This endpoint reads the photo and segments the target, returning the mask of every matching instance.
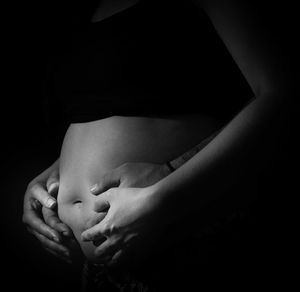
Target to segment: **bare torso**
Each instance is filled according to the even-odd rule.
[[[91,218],[96,215],[100,221],[106,214],[96,214],[93,210],[94,197],[90,192],[90,188],[108,171],[121,165],[126,162],[142,162],[163,163],[180,155],[205,138],[220,126],[213,119],[199,115],[190,115],[188,116],[177,116],[157,118],[135,117],[124,117],[116,116],[87,123],[81,123],[71,124],[65,136],[60,155],[60,185],[58,197],[58,211],[60,219],[71,227],[86,257],[92,260],[95,247],[92,243],[85,243],[80,240],[80,235],[87,227]],[[137,3],[139,0],[126,0],[114,1],[102,0],[99,4],[90,22],[97,22],[128,8]]]
[[[60,185],[58,197],[58,211],[60,219],[71,227],[84,253],[92,261],[95,246],[91,243],[81,242],[80,235],[87,227],[87,223],[95,213],[93,207],[95,196],[90,193],[90,189],[106,172],[127,162],[142,162],[163,163],[178,156],[206,137],[218,127],[217,123],[210,118],[197,115],[189,116],[156,118],[136,117],[124,117],[116,116],[87,123],[71,124],[65,136],[61,151],[60,162]],[[105,214],[98,214],[100,222]]]

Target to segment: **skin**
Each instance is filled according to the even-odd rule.
[[[184,218],[185,212],[197,211],[192,207],[205,206],[210,200],[219,198],[222,194],[221,190],[225,189],[235,181],[239,179],[239,174],[245,172],[245,168],[257,164],[263,167],[267,162],[267,154],[270,148],[271,141],[280,137],[280,133],[272,133],[271,128],[281,124],[284,131],[287,126],[284,119],[280,121],[279,116],[289,103],[293,104],[291,84],[287,81],[292,79],[281,65],[286,61],[277,48],[274,32],[270,31],[271,25],[264,27],[266,15],[260,15],[259,5],[249,1],[242,1],[232,0],[224,2],[216,1],[195,1],[197,5],[201,6],[206,12],[226,46],[253,90],[255,97],[221,132],[204,150],[200,152],[179,169],[148,186],[138,186],[136,181],[130,185],[130,181],[124,173],[118,183],[117,171],[103,179],[105,183],[100,179],[97,187],[93,192],[99,195],[95,204],[94,209],[99,212],[104,209],[108,209],[107,215],[103,221],[87,230],[82,234],[83,240],[96,241],[102,238],[103,243],[99,245],[95,252],[99,258],[109,265],[117,263],[138,246],[142,247],[143,240],[153,234],[153,226],[157,226],[152,218],[159,218],[159,226],[163,229],[165,225],[174,220],[179,211]],[[33,198],[39,201],[46,207],[46,199],[49,195],[39,182],[32,182],[26,193],[24,203],[24,222],[33,230],[38,230],[49,239],[54,238],[54,229],[48,229],[36,212],[39,207],[29,201]],[[184,202],[189,201],[189,208],[182,209],[182,197],[184,193]],[[202,190],[203,197],[198,196],[198,189]],[[144,180],[143,175],[139,179]],[[257,155],[258,150],[261,155]],[[33,187],[37,183],[38,187]]]
[[[58,192],[59,184],[58,160],[52,166],[47,169],[41,174],[30,182],[25,193],[24,202],[23,222],[27,227],[28,231],[32,233],[41,243],[44,248],[50,253],[68,263],[75,262],[78,257],[73,255],[78,254],[78,248],[74,237],[70,228],[58,218],[56,207],[56,197]],[[126,163],[106,174],[94,188],[93,192],[96,194],[117,186],[120,187],[142,187],[151,185],[169,174],[171,170],[165,165],[146,163]],[[52,199],[54,203],[50,209],[49,203]],[[90,227],[94,226],[93,220],[91,220]]]
[[[35,178],[28,184],[24,198],[23,211],[23,215],[22,219],[27,228],[28,231],[34,235],[48,252],[69,263],[71,263],[70,250],[70,246],[74,245],[74,238],[71,229],[65,224],[61,222],[57,215],[56,208],[57,205],[56,200],[59,186],[58,159],[56,162]]]
[[[267,15],[263,14],[260,6],[253,2],[232,0],[228,1],[194,1],[205,10],[226,46],[253,90],[255,97],[242,111],[238,113],[226,127],[201,151],[180,168],[151,186],[140,188],[112,188],[100,194],[95,203],[94,209],[98,211],[108,207],[107,215],[101,222],[82,233],[82,239],[88,241],[94,241],[100,238],[106,238],[95,250],[95,254],[105,263],[109,265],[117,264],[125,255],[143,244],[143,239],[156,234],[156,227],[162,228],[175,220],[179,212],[183,221],[190,212],[197,212],[199,206],[204,207],[212,200],[220,198],[226,189],[251,169],[259,172],[261,168],[266,167],[270,156],[276,157],[276,153],[279,149],[274,146],[274,141],[279,141],[283,132],[271,130],[280,128],[286,131],[288,126],[286,117],[289,110],[288,105],[293,103],[292,86],[290,82],[293,78],[284,66],[289,62],[282,53],[275,32],[271,30],[272,24]],[[189,207],[182,209],[182,204]]]

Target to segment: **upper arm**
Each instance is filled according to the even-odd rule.
[[[273,7],[265,7],[268,5],[261,6],[262,0],[260,4],[253,0],[248,0],[244,1],[236,0],[230,0],[226,1],[220,0],[194,0],[196,4],[201,6],[209,17],[217,32],[245,77],[256,96],[263,92],[278,91],[285,87],[287,77],[284,75],[285,69],[285,55],[282,50],[277,23],[277,18],[274,14]]]

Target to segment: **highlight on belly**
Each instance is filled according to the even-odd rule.
[[[88,123],[78,124],[71,124],[65,135],[60,156],[60,184],[58,196],[58,211],[60,219],[71,228],[86,258],[91,261],[97,261],[94,252],[96,248],[104,238],[100,239],[95,242],[82,242],[81,237],[82,232],[100,222],[106,216],[105,212],[98,213],[94,211],[95,196],[90,192],[91,186],[98,182],[103,175],[126,162],[139,162],[162,163],[176,157],[211,134],[216,128],[216,124],[201,116],[184,118],[180,117],[167,119],[124,117],[113,117]]]

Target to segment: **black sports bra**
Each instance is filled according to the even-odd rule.
[[[114,115],[157,116],[161,115],[195,113],[208,114],[225,121],[230,118],[253,96],[250,88],[204,12],[188,1],[140,1],[139,3],[102,21],[94,23],[87,21],[78,25],[72,33],[72,44],[61,57],[52,62],[45,87],[45,95],[48,99],[47,105],[51,120],[63,123],[88,122]]]

